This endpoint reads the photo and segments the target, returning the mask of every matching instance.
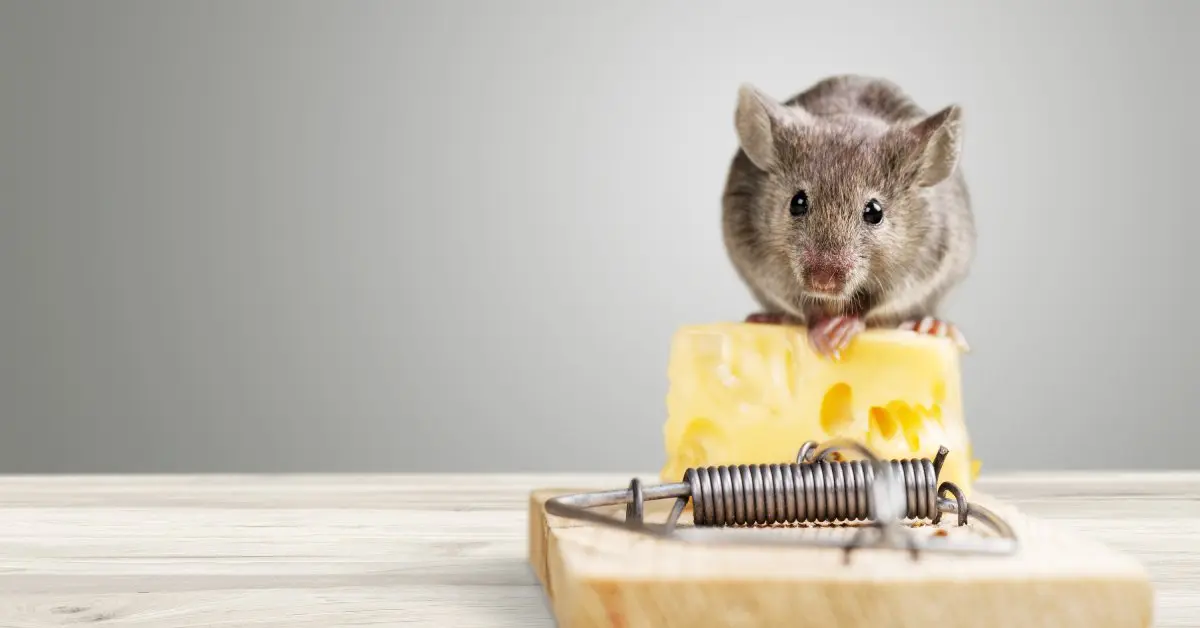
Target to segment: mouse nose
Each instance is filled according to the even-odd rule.
[[[844,286],[847,273],[843,269],[831,267],[810,268],[808,275],[809,284],[813,290],[826,293],[836,293],[840,292]]]
[[[842,291],[852,267],[853,258],[848,251],[813,251],[805,250],[803,254],[809,286],[813,291],[828,293],[838,293]]]

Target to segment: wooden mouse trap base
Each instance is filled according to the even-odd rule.
[[[917,554],[886,548],[861,548],[847,555],[843,549],[811,546],[706,545],[650,536],[546,512],[546,501],[555,496],[587,492],[591,489],[546,489],[533,492],[530,503],[530,561],[547,594],[559,626],[570,628],[587,626],[648,627],[803,627],[968,626],[1086,628],[1151,626],[1154,593],[1143,567],[1131,558],[1027,516],[1002,501],[974,492],[969,500],[1003,517],[1019,539],[1018,550],[1009,555],[965,555],[931,552]],[[944,516],[939,523],[905,527],[915,533],[954,538],[987,533],[975,520],[960,528],[956,516]],[[854,526],[796,524],[759,530],[727,530],[732,533],[794,534],[853,534]],[[646,501],[643,519],[648,523],[666,521],[672,500]],[[594,510],[621,519],[624,507],[607,505]],[[679,519],[679,531],[686,531],[693,523],[690,506]]]

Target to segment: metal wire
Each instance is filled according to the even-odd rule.
[[[833,462],[823,460],[809,463],[716,466],[688,469],[683,480],[689,485],[695,526],[765,525],[802,522],[843,522],[872,520],[872,486],[875,480],[875,469],[868,461],[856,460]],[[905,459],[887,461],[893,475],[903,483],[905,498],[903,516],[907,519],[933,519],[937,514],[937,474],[930,459]]]
[[[1016,549],[1016,538],[1011,528],[994,513],[966,501],[961,490],[951,482],[937,483],[948,450],[942,446],[935,458],[880,460],[868,449],[855,441],[839,440],[820,446],[812,441],[802,444],[795,463],[710,466],[686,469],[681,483],[646,486],[634,478],[628,489],[561,496],[547,501],[547,512],[667,538],[679,538],[678,521],[690,500],[694,519],[685,536],[710,542],[777,542],[778,537],[733,537],[700,532],[709,528],[745,528],[795,523],[868,523],[849,541],[806,538],[800,543],[852,548],[865,545],[868,531],[878,532],[875,547],[999,553],[1008,553]],[[938,525],[943,513],[957,513],[958,525],[965,526],[972,517],[996,531],[998,538],[976,541],[929,539],[919,543],[912,535],[903,535],[901,521],[925,520]],[[644,501],[672,498],[677,500],[663,525],[644,521]],[[619,521],[589,510],[597,506],[625,504],[625,521]],[[855,450],[863,459],[830,460],[835,451]]]

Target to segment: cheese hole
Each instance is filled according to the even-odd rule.
[[[885,440],[891,439],[896,433],[898,426],[896,421],[884,407],[875,406],[870,408],[868,416],[871,431],[877,433]]]
[[[924,421],[919,413],[903,400],[895,400],[888,404],[889,413],[899,424],[910,450],[916,453],[920,448],[920,438],[919,433],[923,425]]]
[[[851,401],[852,397],[851,387],[845,383],[838,383],[831,387],[824,396],[820,411],[820,425],[827,434],[832,436],[837,435],[844,429],[849,427],[853,420]]]

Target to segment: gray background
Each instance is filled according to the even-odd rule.
[[[741,318],[754,306],[724,258],[718,222],[721,183],[736,143],[731,118],[738,84],[746,80],[782,98],[831,73],[884,75],[904,85],[927,109],[960,102],[967,120],[964,168],[976,199],[981,238],[977,266],[948,309],[976,348],[964,363],[969,427],[987,469],[1193,466],[1198,419],[1195,242],[1198,2],[725,2],[131,2],[0,2],[0,468],[2,472],[656,470],[661,462],[668,340],[681,324]]]

